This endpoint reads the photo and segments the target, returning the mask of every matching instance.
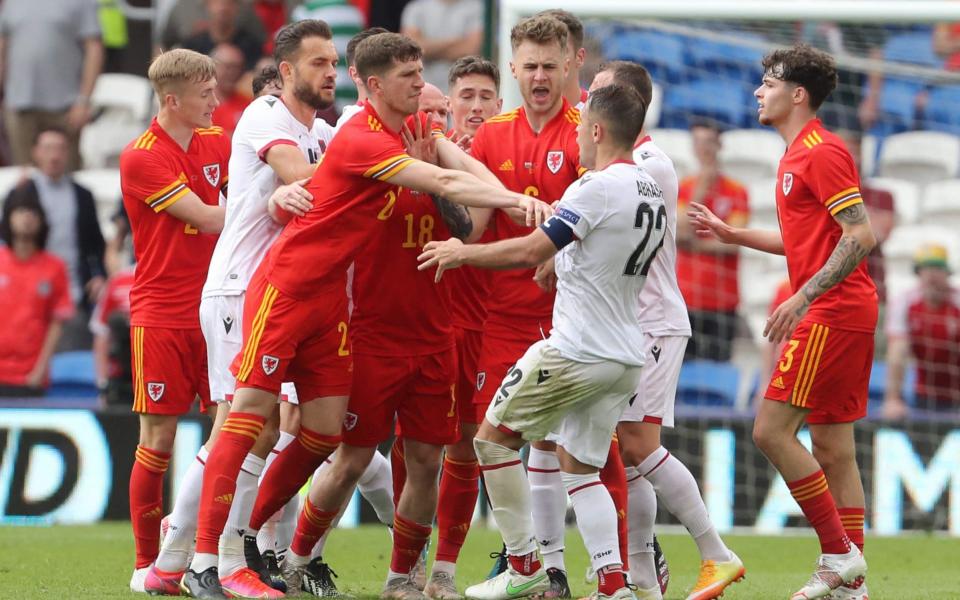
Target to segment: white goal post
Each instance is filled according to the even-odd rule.
[[[926,22],[930,23],[960,21],[960,3],[947,0],[805,0],[801,2],[782,0],[500,0],[497,30],[499,65],[502,75],[502,95],[507,109],[520,105],[519,89],[510,74],[510,31],[519,20],[545,9],[558,8],[567,10],[581,18],[674,19],[711,19],[726,20],[747,19],[771,21],[800,20],[831,20],[868,23]]]

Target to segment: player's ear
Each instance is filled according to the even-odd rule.
[[[578,68],[582,68],[585,63],[586,52],[585,48],[580,48],[576,53],[576,63]]]
[[[497,101],[497,111],[498,113],[502,112],[502,108],[503,100],[502,98],[498,98]]]
[[[509,64],[512,76],[516,79],[518,79],[516,67],[515,63],[511,60]]]

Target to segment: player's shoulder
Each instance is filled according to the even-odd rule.
[[[581,115],[579,109],[574,106],[569,106],[563,111],[562,116],[565,121],[575,126],[579,125],[581,122]]]
[[[502,129],[509,126],[514,123],[518,122],[520,115],[520,109],[517,108],[512,110],[501,113],[492,117],[481,125],[480,129]]]
[[[842,138],[820,125],[816,125],[800,138],[800,143],[795,146],[800,154],[810,159],[821,159],[827,157],[851,157]]]
[[[213,138],[217,138],[226,137],[226,135],[223,128],[215,125],[210,127],[204,128],[194,128],[194,134],[199,136],[202,138],[208,137]]]
[[[155,131],[148,129],[133,140],[122,150],[119,159],[120,173],[136,173],[139,168],[165,160],[168,153],[164,145]]]
[[[644,171],[662,188],[672,182],[674,187],[678,186],[678,178],[673,161],[657,146],[652,142],[648,141],[636,148],[634,152],[634,160],[639,167]]]

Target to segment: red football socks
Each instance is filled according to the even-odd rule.
[[[148,566],[154,562],[159,553],[160,522],[163,516],[162,500],[163,478],[169,464],[170,454],[138,446],[135,453],[135,458],[129,481],[130,514],[135,541],[136,557],[135,568],[140,569]]]
[[[299,556],[309,556],[320,537],[330,528],[331,524],[336,517],[338,511],[323,511],[317,508],[308,498],[305,502],[297,523],[296,529],[290,549]]]
[[[390,570],[396,573],[410,573],[417,561],[432,532],[432,527],[416,523],[406,519],[398,513],[394,516],[393,541],[393,547]]]
[[[264,425],[265,418],[251,413],[231,412],[224,423],[208,457],[205,469],[201,494],[196,539],[196,552],[206,554],[218,555],[218,541],[227,520],[236,488],[236,479],[245,458],[256,441]]]
[[[399,502],[406,478],[406,469],[404,453],[403,437],[397,436],[394,441],[390,454],[391,469],[394,495],[393,494],[395,509],[399,504]]]
[[[513,570],[522,575],[527,576],[531,575],[536,572],[541,568],[541,564],[537,556],[536,551],[521,556],[509,555],[507,556],[509,564]]]
[[[339,445],[341,440],[341,435],[323,435],[305,428],[301,426],[296,438],[275,459],[260,485],[260,492],[257,497],[250,520],[250,528],[258,531],[268,519],[289,501],[292,496],[301,488],[311,475]]]
[[[864,548],[864,532],[865,510],[863,507],[848,507],[844,508],[838,508],[838,512],[842,524],[847,536],[862,552]]]
[[[599,473],[600,479],[608,491],[613,501],[617,516],[617,529],[619,550],[622,561],[622,569],[625,571],[629,569],[628,562],[628,521],[627,517],[628,503],[628,492],[625,469],[620,453],[618,441],[614,439],[611,443],[606,463]]]
[[[622,566],[618,565],[610,565],[600,569],[597,573],[598,581],[598,590],[601,595],[612,596],[619,589],[626,587],[626,580]]]
[[[834,501],[828,487],[826,479],[822,470],[818,470],[814,473],[799,480],[786,483],[792,495],[799,505],[805,516],[817,533],[821,546],[821,552],[827,554],[844,554],[849,551],[850,541],[845,532]]]
[[[436,560],[456,563],[471,524],[479,493],[479,466],[477,461],[456,461],[445,457],[439,488],[437,522],[439,533]]]

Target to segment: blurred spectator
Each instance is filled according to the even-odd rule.
[[[49,363],[60,338],[63,323],[74,316],[74,308],[70,298],[66,268],[59,258],[44,250],[49,230],[44,211],[35,198],[20,196],[5,201],[0,228],[0,237],[6,245],[0,247],[0,308],[8,326],[0,328],[0,345],[4,350],[0,355],[0,395],[41,395],[48,384]]]
[[[263,36],[262,27],[256,31],[247,28],[239,18],[241,6],[240,0],[205,0],[209,20],[207,28],[189,37],[182,42],[182,47],[209,55],[219,43],[229,43],[240,49],[244,57],[244,70],[252,70],[263,55]]]
[[[756,409],[764,398],[767,386],[769,382],[782,348],[786,340],[776,345],[765,339],[760,343],[760,363],[757,383],[752,406]],[[771,315],[779,306],[794,294],[788,278],[780,281],[766,314]]]
[[[338,108],[356,102],[357,96],[355,87],[349,84],[351,80],[346,59],[347,45],[353,37],[364,29],[364,17],[360,10],[347,0],[307,0],[305,3],[295,8],[292,13],[292,21],[315,19],[325,21],[333,30],[333,41],[341,60],[337,67],[337,78],[336,97]]]
[[[401,27],[401,20],[402,14],[410,0],[370,0],[367,21],[367,27],[382,27],[389,31],[399,31]]]
[[[45,212],[49,228],[49,237],[46,243],[47,250],[61,259],[66,265],[70,283],[69,289],[74,302],[88,309],[95,302],[105,281],[105,270],[103,261],[105,245],[99,225],[94,197],[90,191],[73,180],[68,169],[69,145],[67,134],[62,130],[48,127],[37,135],[32,151],[33,162],[36,168],[31,175],[11,191],[8,198],[27,197],[39,202]]]
[[[216,93],[220,103],[214,111],[212,117],[214,125],[222,127],[228,136],[232,137],[233,132],[244,110],[252,99],[250,93],[241,91],[239,84],[244,73],[245,59],[240,49],[230,43],[222,43],[217,45],[210,54],[216,64],[216,76],[217,86]]]
[[[102,69],[104,56],[96,0],[67,0],[37,2],[29,0],[4,0],[0,9],[0,71],[2,75],[5,123],[14,162],[26,165],[30,159],[31,144],[41,129],[58,126],[68,132],[70,145],[70,167],[75,169],[80,167],[79,132],[91,119],[90,101],[96,80]]]
[[[946,247],[935,244],[921,246],[915,255],[914,266],[918,279],[918,287],[892,300],[887,319],[887,382],[883,408],[883,416],[890,419],[901,419],[908,411],[901,392],[909,356],[915,360],[917,372],[915,391],[917,408],[939,410],[960,410],[960,290],[950,285]]]
[[[282,79],[276,66],[270,65],[261,69],[253,79],[252,84],[252,90],[255,98],[264,95],[273,95],[279,97],[282,91]]]
[[[883,60],[883,46],[886,40],[886,31],[882,25],[864,24],[841,24],[824,21],[810,21],[801,24],[799,40],[826,51],[838,58],[838,86],[819,109],[818,114],[829,128],[839,128],[857,130],[868,129],[877,119],[879,112],[879,99],[882,89],[882,72],[855,70],[846,67],[843,58],[849,56]]]
[[[133,264],[134,254],[129,220],[121,200],[117,209],[111,217],[111,221],[114,226],[114,236],[107,242],[104,254],[104,262],[107,275],[111,277]]]
[[[960,70],[960,23],[943,23],[935,25],[933,32],[932,41],[934,52],[945,60],[944,68],[951,70]]]
[[[188,39],[202,32],[208,28],[210,18],[208,14],[207,4],[206,0],[177,0],[163,24],[158,28],[160,32],[159,43],[163,50],[181,46]],[[247,2],[241,2],[237,19],[239,28],[251,33],[261,40],[265,37],[264,26],[251,4]]]
[[[730,360],[738,319],[739,290],[738,285],[739,257],[738,248],[697,234],[687,218],[677,220],[677,237],[678,257],[677,268],[678,282],[688,308],[693,336],[687,346],[686,357],[723,361]],[[744,227],[749,219],[748,197],[744,187],[720,172],[718,157],[721,146],[719,127],[709,122],[698,122],[691,126],[693,149],[700,166],[699,173],[681,180],[678,197],[678,213],[682,215],[690,201],[704,204],[722,220],[734,227]]]
[[[482,0],[413,0],[404,8],[401,20],[401,32],[416,41],[423,48],[424,80],[443,89],[447,84],[447,75],[454,61],[463,56],[480,53],[483,41],[484,7]]]
[[[91,316],[89,327],[93,337],[93,350],[97,384],[101,392],[101,401],[106,404],[129,404],[132,397],[132,379],[130,353],[129,318],[129,295],[134,279],[134,268],[130,266],[111,276]]]
[[[285,0],[255,0],[253,4],[254,11],[263,26],[264,30],[262,56],[272,56],[274,48],[275,36],[278,30],[284,26],[288,21],[288,16],[289,12]]]

